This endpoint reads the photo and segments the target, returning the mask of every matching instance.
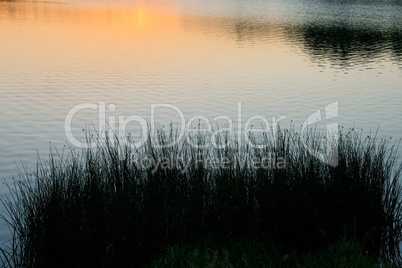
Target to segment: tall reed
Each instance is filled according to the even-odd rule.
[[[268,242],[274,244],[283,253],[318,250],[346,240],[358,242],[367,254],[375,260],[398,265],[401,260],[400,248],[402,224],[401,211],[401,166],[397,166],[396,143],[373,137],[363,137],[361,133],[340,129],[337,145],[338,166],[331,166],[314,157],[308,149],[325,150],[324,138],[319,132],[297,133],[294,128],[276,130],[275,135],[264,133],[260,136],[249,135],[250,142],[264,144],[263,149],[246,144],[238,144],[228,134],[219,135],[215,142],[228,145],[217,148],[211,145],[211,137],[206,134],[197,133],[171,146],[164,146],[175,140],[179,135],[172,129],[168,131],[158,130],[156,137],[148,136],[147,143],[136,149],[120,143],[118,139],[102,141],[97,148],[78,151],[68,146],[65,152],[51,151],[49,159],[45,161],[39,159],[35,171],[24,166],[9,187],[11,193],[1,200],[7,209],[2,217],[9,224],[13,237],[8,246],[2,248],[3,265],[31,267],[111,266],[115,267],[145,265],[169,246],[177,244],[193,244],[206,238],[214,243],[228,243],[235,240]]]

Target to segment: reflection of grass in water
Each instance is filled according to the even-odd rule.
[[[332,167],[321,162],[307,152],[302,142],[302,137],[292,129],[277,131],[275,141],[265,134],[260,137],[267,148],[255,149],[245,145],[240,148],[240,155],[246,154],[256,159],[277,157],[284,159],[285,168],[254,168],[247,166],[204,167],[196,158],[202,155],[234,160],[239,152],[237,146],[218,149],[210,147],[196,149],[185,141],[168,148],[157,148],[151,139],[139,150],[134,152],[128,147],[112,145],[109,139],[104,147],[80,152],[70,151],[68,157],[52,153],[48,162],[39,161],[37,169],[33,172],[24,169],[11,187],[9,199],[3,199],[8,210],[3,216],[10,224],[14,237],[9,248],[3,249],[3,261],[29,267],[50,266],[87,266],[96,264],[100,266],[146,264],[170,245],[184,244],[191,245],[207,238],[214,244],[226,244],[232,241],[260,241],[274,245],[281,256],[292,256],[308,252],[316,252],[342,241],[354,241],[361,245],[363,251],[373,259],[394,262],[400,260],[399,244],[402,226],[400,205],[401,191],[399,180],[401,169],[395,167],[395,149],[387,140],[363,139],[358,133],[341,131],[338,146],[339,166]],[[134,155],[150,159],[182,159],[190,161],[189,167],[183,172],[183,164],[167,168],[151,165],[144,169],[133,163]],[[308,144],[317,149],[321,146],[321,135],[311,132],[306,139]],[[158,131],[159,144],[168,144],[176,135],[172,132]],[[193,138],[194,143],[202,144],[207,140],[207,136],[200,135]],[[228,137],[222,134],[218,139],[222,142],[228,141]]]

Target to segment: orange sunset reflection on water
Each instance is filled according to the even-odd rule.
[[[142,4],[125,8],[51,2],[0,2],[0,19],[5,23],[0,30],[1,35],[9,37],[2,44],[0,56],[8,62],[7,68],[15,68],[15,73],[22,75],[17,70],[27,63],[37,70],[43,70],[44,79],[71,76],[75,83],[74,88],[61,85],[58,89],[58,93],[74,90],[75,94],[83,90],[99,91],[99,87],[106,88],[117,93],[116,85],[127,85],[127,83],[148,83],[151,78],[167,81],[168,90],[177,92],[177,100],[185,100],[190,97],[183,96],[183,89],[176,88],[181,76],[186,75],[190,80],[192,76],[200,80],[201,87],[206,73],[215,72],[214,68],[220,71],[220,79],[230,81],[240,76],[235,73],[255,72],[258,77],[273,69],[283,77],[290,68],[297,68],[298,64],[303,64],[303,59],[294,57],[287,52],[292,48],[286,44],[287,39],[280,24],[245,21],[233,18],[193,16],[182,15],[178,9],[153,8]],[[95,75],[103,77],[93,87],[84,87]],[[216,93],[216,88],[204,86],[204,95]],[[231,94],[232,88],[219,87],[219,91]],[[56,65],[59,74],[49,74],[49,69]],[[129,85],[125,87],[135,93],[138,89]],[[159,88],[155,85],[151,90],[157,95]],[[266,57],[261,57],[261,53],[268,57],[271,64],[268,67]],[[76,76],[77,72],[86,76]],[[187,87],[186,91],[195,90]],[[143,82],[144,77],[149,80]]]
[[[166,9],[155,9],[139,4],[134,7],[124,9],[120,8],[107,8],[103,6],[74,4],[42,1],[36,2],[0,2],[0,20],[2,21],[1,34],[8,37],[1,46],[10,48],[5,57],[10,53],[24,53],[24,56],[40,56],[41,49],[47,52],[66,53],[90,53],[103,50],[110,52],[110,49],[116,48],[120,50],[128,49],[132,45],[145,50],[159,46],[171,51],[170,45],[183,52],[183,48],[191,46],[193,51],[195,46],[201,47],[213,41],[218,42],[223,38],[240,43],[244,42],[255,45],[255,39],[263,33],[264,41],[269,40],[280,41],[283,36],[278,29],[278,25],[266,25],[256,24],[253,31],[247,28],[241,29],[237,24],[245,24],[234,19],[224,18],[210,18],[183,16],[178,10]],[[277,49],[281,44],[277,43],[270,49]],[[206,40],[204,36],[212,36]],[[251,22],[245,22],[253,26]],[[188,38],[189,34],[193,38]],[[34,49],[36,53],[31,53]]]

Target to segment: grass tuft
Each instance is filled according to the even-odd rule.
[[[367,257],[377,263],[401,264],[400,244],[402,227],[401,190],[400,178],[402,166],[397,166],[396,144],[373,137],[362,138],[361,133],[340,131],[336,145],[338,166],[331,166],[314,157],[306,147],[318,151],[324,151],[325,139],[316,131],[302,135],[291,129],[280,129],[273,135],[249,136],[251,142],[265,144],[264,148],[236,144],[227,134],[219,135],[215,142],[228,145],[217,148],[210,145],[211,137],[199,133],[169,147],[157,146],[169,144],[177,138],[177,132],[158,130],[156,138],[148,137],[146,144],[136,149],[120,144],[118,140],[105,139],[97,148],[78,151],[70,147],[64,152],[51,151],[49,159],[45,161],[39,159],[35,171],[23,166],[13,184],[8,185],[10,192],[2,201],[7,211],[1,215],[10,227],[13,237],[9,244],[1,249],[3,265],[17,267],[91,266],[110,267],[146,265],[168,249],[168,263],[180,266],[189,264],[229,266],[232,262],[250,266],[260,266],[274,254],[278,259],[291,264],[301,260],[302,266],[310,261],[322,266],[324,259],[300,257],[326,249],[327,263],[348,267],[348,260]],[[175,245],[194,245],[208,238],[213,245],[227,245],[234,241],[241,241],[253,247],[249,252],[242,245],[205,250],[171,247]],[[259,247],[260,242],[276,246],[274,251]],[[358,249],[344,241],[352,241],[359,245]],[[350,247],[357,255],[349,256]]]

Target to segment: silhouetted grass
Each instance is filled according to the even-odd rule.
[[[8,223],[14,235],[9,247],[2,250],[4,265],[29,267],[66,267],[87,266],[114,267],[146,265],[170,246],[179,244],[194,245],[207,238],[214,244],[226,244],[236,240],[251,243],[258,241],[274,245],[280,256],[313,252],[324,249],[343,241],[354,241],[361,246],[364,253],[377,262],[399,264],[401,260],[400,244],[402,226],[400,173],[402,168],[396,166],[395,144],[369,137],[363,138],[360,133],[340,131],[338,143],[338,165],[334,167],[323,163],[307,151],[304,142],[311,148],[319,150],[324,139],[318,132],[309,132],[303,137],[292,128],[288,130],[279,129],[274,135],[249,136],[251,140],[267,145],[260,149],[247,145],[236,144],[229,135],[222,134],[217,138],[219,144],[228,143],[233,145],[215,149],[212,145],[200,146],[209,143],[210,136],[198,134],[167,148],[159,148],[158,144],[168,144],[177,137],[177,133],[158,131],[155,139],[148,137],[147,144],[133,151],[129,146],[119,145],[117,140],[105,140],[103,146],[78,152],[71,148],[62,153],[52,152],[48,161],[38,160],[37,170],[22,169],[14,184],[9,186],[10,194],[2,200],[8,210],[2,216]],[[266,167],[255,165],[256,160],[265,158],[271,161]],[[225,164],[214,165],[209,159],[225,159]],[[150,159],[161,162],[148,164]],[[139,165],[139,160],[149,159]]]

